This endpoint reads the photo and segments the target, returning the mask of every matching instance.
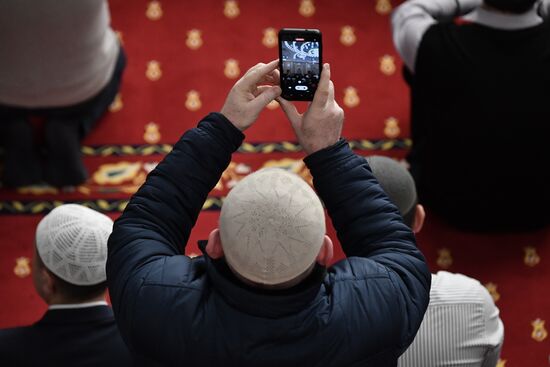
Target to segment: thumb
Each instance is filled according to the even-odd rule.
[[[330,97],[331,78],[330,65],[327,63],[325,63],[321,72],[320,80],[312,102],[312,106],[319,108],[323,108],[327,103]]]
[[[256,109],[261,110],[265,107],[272,101],[281,95],[281,88],[278,86],[274,86],[268,87],[264,86],[261,91],[251,103]]]

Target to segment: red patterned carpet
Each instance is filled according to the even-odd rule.
[[[283,1],[225,0],[183,1],[111,0],[112,22],[128,54],[128,64],[121,92],[110,111],[84,143],[85,161],[90,173],[89,181],[72,192],[60,192],[51,188],[34,188],[16,191],[0,190],[0,295],[0,327],[28,324],[40,317],[46,307],[33,292],[28,259],[32,256],[34,229],[44,212],[64,201],[81,202],[116,217],[148,173],[176,141],[183,131],[193,126],[208,112],[220,109],[226,94],[236,79],[258,61],[269,61],[278,57],[276,33],[280,27],[318,28],[323,32],[324,60],[330,62],[338,100],[347,113],[344,133],[360,155],[383,154],[402,159],[410,145],[408,119],[408,90],[401,77],[401,62],[392,45],[389,24],[389,11],[400,2],[393,0],[287,0]],[[499,306],[506,330],[505,343],[499,366],[550,366],[550,343],[544,322],[550,319],[550,271],[546,263],[550,256],[550,229],[525,235],[480,235],[461,233],[446,226],[428,213],[426,228],[419,236],[419,244],[429,260],[433,272],[442,269],[463,273],[478,279],[489,288]],[[257,124],[247,132],[247,139],[206,203],[188,247],[188,254],[197,253],[196,240],[204,238],[216,224],[221,200],[234,183],[250,172],[265,166],[280,166],[309,177],[301,161],[302,154],[280,109],[275,105],[262,114]]]

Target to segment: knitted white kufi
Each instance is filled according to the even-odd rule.
[[[266,168],[247,176],[232,189],[224,201],[220,216],[220,236],[226,260],[233,270],[246,279],[259,284],[270,285],[280,284],[294,279],[306,271],[314,262],[321,248],[325,233],[325,219],[323,207],[320,200],[312,188],[300,177],[282,169]]]
[[[57,276],[71,284],[84,286],[98,284],[106,280],[107,241],[113,226],[113,221],[105,215],[86,207],[75,204],[67,204],[55,208],[41,220],[36,231],[36,245],[38,254],[46,267]]]

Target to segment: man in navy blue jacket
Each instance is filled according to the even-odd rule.
[[[340,137],[344,115],[335,100],[329,65],[325,63],[314,100],[304,114],[299,114],[293,104],[280,98],[277,61],[254,66],[232,88],[220,113],[213,113],[205,117],[197,127],[186,132],[171,152],[150,175],[115,224],[109,243],[107,274],[115,316],[123,337],[133,351],[168,365],[211,366],[395,366],[398,357],[413,340],[421,322],[428,303],[431,276],[424,258],[416,246],[414,236],[373,176],[366,161],[352,152],[345,140]],[[185,245],[205,201],[244,138],[243,131],[253,124],[264,107],[276,97],[282,106],[307,156],[304,160],[311,172],[318,195],[322,199],[336,229],[347,258],[328,268],[331,256],[330,240],[325,240],[312,272],[296,285],[282,289],[267,289],[241,280],[226,263],[218,230],[212,231],[208,241],[200,244],[203,255],[192,259],[184,255]]]

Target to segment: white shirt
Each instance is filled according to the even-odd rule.
[[[393,41],[406,66],[414,73],[417,52],[425,32],[434,24],[440,21],[451,20],[455,17],[465,15],[465,20],[493,28],[507,30],[514,30],[528,28],[541,24],[543,20],[541,15],[546,17],[550,9],[550,0],[544,0],[537,4],[529,11],[523,14],[508,14],[481,8],[482,0],[409,0],[397,8],[392,15]]]
[[[0,0],[0,104],[10,105],[28,108],[69,106],[85,101],[98,93],[107,85],[113,74],[119,50],[117,37],[109,25],[110,19],[107,0]]]
[[[436,274],[432,274],[432,284],[430,294],[430,302],[422,323],[413,343],[400,358],[398,363],[398,367],[435,367],[439,366],[472,367],[494,367],[498,361],[504,337],[504,329],[503,324],[499,317],[499,311],[488,291],[476,280],[463,275],[441,271]]]
[[[88,302],[75,304],[58,304],[50,305],[47,310],[53,310],[72,309],[77,309],[93,307],[98,306],[108,306],[107,302],[105,301],[96,301],[92,302]]]

